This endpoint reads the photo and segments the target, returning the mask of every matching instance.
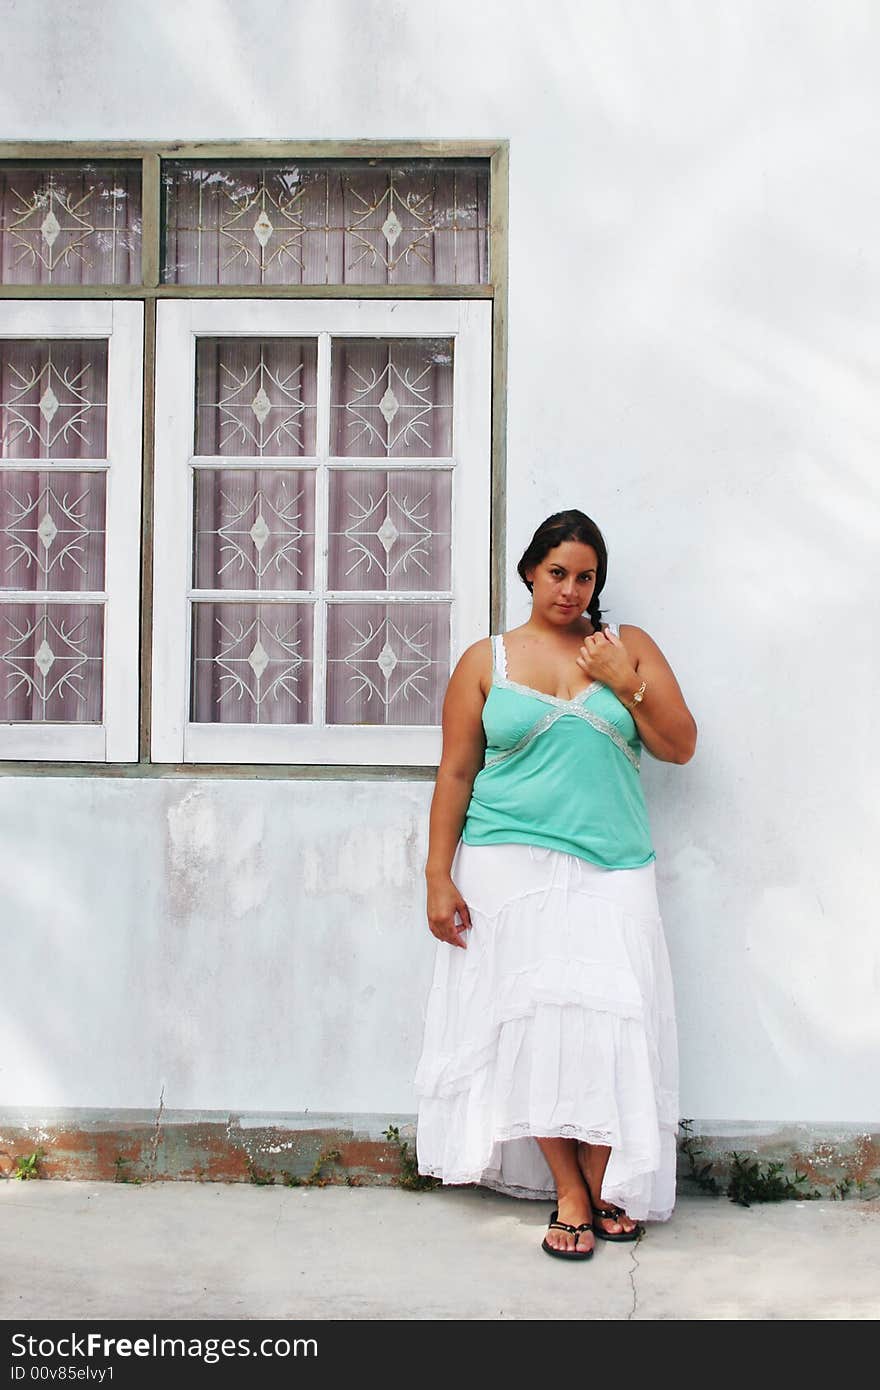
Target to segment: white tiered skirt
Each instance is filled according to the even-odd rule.
[[[468,905],[472,922],[465,951],[439,942],[427,1006],[423,1048],[414,1083],[419,1096],[417,1151],[419,1171],[451,1184],[479,1183],[517,1197],[555,1197],[555,1183],[534,1136],[574,1138],[612,1148],[600,1197],[623,1207],[634,1219],[666,1220],[674,1209],[675,1193],[678,1069],[673,987],[657,899],[653,864],[633,869],[606,870],[562,851],[520,844],[472,846],[459,842],[451,875]]]

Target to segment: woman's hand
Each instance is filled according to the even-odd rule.
[[[586,639],[576,660],[586,673],[608,686],[629,710],[643,744],[651,754],[662,761],[685,764],[693,756],[697,738],[696,724],[686,704],[675,676],[659,647],[648,634],[638,627],[627,625],[625,642],[605,630]],[[644,681],[643,700],[636,705],[631,698]]]
[[[586,638],[576,658],[576,663],[591,679],[600,681],[617,694],[635,691],[640,683],[626,648],[621,640],[606,629]]]
[[[427,887],[427,914],[430,931],[438,940],[466,949],[466,943],[462,936],[463,932],[471,927],[469,910],[451,877],[429,880]],[[454,919],[460,917],[458,922]]]
[[[451,878],[453,863],[476,777],[483,763],[486,740],[482,720],[483,707],[492,678],[492,644],[487,637],[471,645],[460,658],[447,688],[442,711],[443,749],[432,798],[429,825],[429,849],[425,867],[429,927],[436,939],[465,948],[462,932],[471,926],[468,909]]]

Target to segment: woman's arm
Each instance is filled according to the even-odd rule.
[[[429,926],[434,936],[453,945],[465,947],[461,932],[471,926],[468,910],[451,877],[451,865],[460,836],[475,777],[483,762],[485,747],[482,713],[485,698],[483,687],[491,669],[491,642],[484,638],[467,649],[456,666],[446,691],[442,713],[443,748],[431,805],[429,828],[429,850],[425,869]],[[454,923],[456,912],[462,923]]]
[[[622,626],[620,639],[605,631],[587,638],[576,661],[587,674],[609,686],[631,713],[644,746],[659,760],[684,764],[692,757],[696,747],[697,728],[674,674],[660,649],[650,636],[637,626]],[[644,680],[645,684],[642,702],[634,704],[632,698]]]

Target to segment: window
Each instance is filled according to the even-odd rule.
[[[461,649],[488,631],[490,600],[500,606],[501,509],[491,515],[492,469],[502,450],[503,409],[492,410],[504,349],[504,146],[460,144],[427,159],[395,146],[197,145],[117,145],[52,147],[34,142],[32,158],[0,144],[0,760],[191,763],[213,770],[234,763],[419,767],[439,759],[441,693]]]
[[[0,163],[0,281],[6,285],[52,286],[137,284],[141,278],[141,163],[127,160],[119,163]]]
[[[141,415],[143,308],[139,303],[56,302],[0,304],[0,755],[5,757],[136,762],[138,751],[137,696],[139,591]]]
[[[488,281],[488,169],[485,161],[360,161],[263,161],[258,164],[168,161],[164,166],[163,190],[166,208],[163,277],[167,283],[194,285],[479,284]]]
[[[490,307],[478,302],[321,301],[285,303],[211,301],[159,305],[155,514],[164,539],[154,581],[153,758],[160,761],[262,761],[401,764],[437,761],[441,699],[453,655],[484,633],[488,603]]]

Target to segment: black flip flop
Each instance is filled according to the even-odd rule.
[[[588,1250],[577,1250],[577,1238],[581,1232],[594,1230],[591,1222],[583,1223],[577,1226],[557,1221],[558,1209],[554,1209],[547,1229],[562,1229],[575,1236],[575,1248],[570,1250],[562,1249],[557,1249],[548,1244],[546,1237],[542,1243],[542,1249],[548,1254],[555,1257],[572,1260],[589,1260],[595,1252],[593,1246]]]
[[[638,1222],[631,1231],[622,1231],[618,1233],[611,1233],[604,1230],[598,1220],[594,1228],[594,1236],[599,1239],[617,1243],[633,1242],[638,1240],[645,1234],[645,1227]],[[612,1204],[605,1206],[597,1203],[588,1187],[588,1193],[594,1218],[602,1218],[619,1222],[621,1217],[627,1215],[621,1207]]]

